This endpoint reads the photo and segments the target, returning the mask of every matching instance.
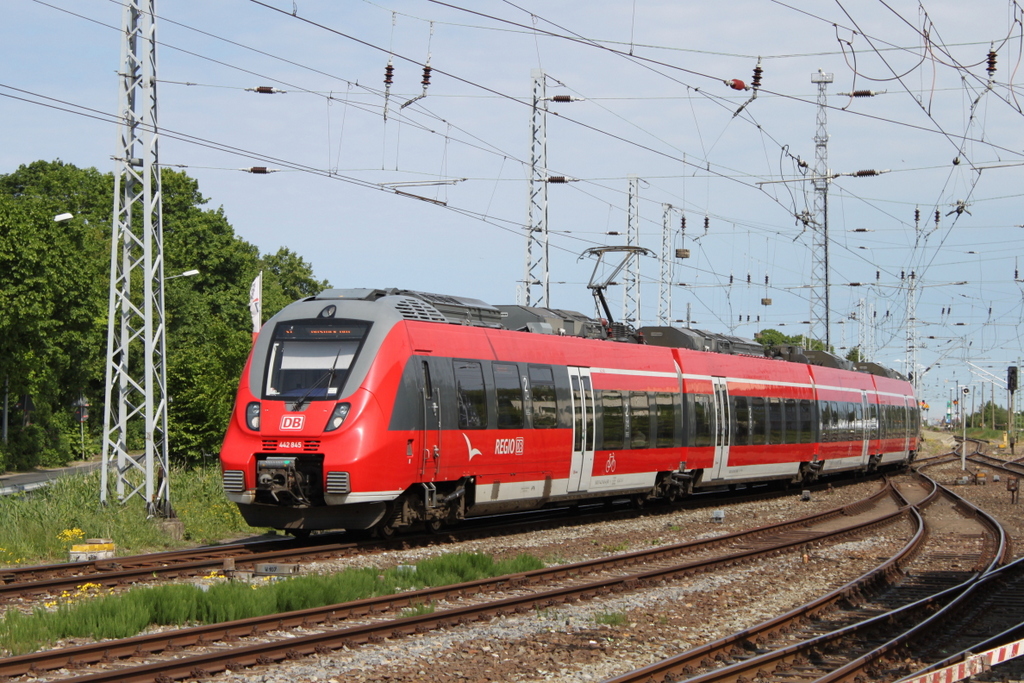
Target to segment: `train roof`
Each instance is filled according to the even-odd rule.
[[[664,326],[644,326],[636,330],[626,324],[595,319],[576,311],[516,305],[491,305],[479,299],[396,288],[382,289],[358,288],[354,289],[328,289],[304,301],[347,299],[374,302],[384,299],[403,319],[555,335],[608,340],[724,354],[771,358],[791,362],[865,373],[887,378],[907,381],[901,373],[872,362],[854,362],[827,352],[786,345],[765,348],[759,341],[702,330]]]

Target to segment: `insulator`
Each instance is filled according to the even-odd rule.
[[[748,89],[746,85],[743,80],[737,79],[724,80],[724,84],[735,90],[741,91]]]
[[[876,281],[879,281],[880,279],[880,270],[876,270]]]
[[[706,233],[709,229],[709,216],[705,214],[704,221],[704,227]]]
[[[273,94],[277,91],[271,86],[259,86],[255,88],[255,92],[262,94]]]
[[[267,167],[258,166],[254,166],[247,170],[253,174],[266,174],[270,172]]]
[[[915,271],[911,271],[910,276],[911,280],[916,279],[916,273]]]
[[[765,285],[768,286],[769,282],[769,277],[766,273],[765,278]]]
[[[559,184],[563,184],[568,182],[566,176],[550,176],[547,180],[548,183]]]
[[[751,86],[754,90],[758,90],[760,88],[763,71],[760,60],[755,67],[753,73],[752,86]]]
[[[914,219],[916,224],[919,224],[920,220],[920,209],[916,207],[914,214]]]
[[[850,93],[852,97],[870,97],[876,94],[874,91],[868,90],[857,90]]]
[[[567,95],[556,95],[551,98],[551,101],[564,103],[567,102],[571,102],[572,100],[571,96]]]
[[[940,221],[941,217],[941,214],[939,210],[935,210],[935,221],[936,225],[938,225]]]
[[[877,170],[872,169],[868,170],[860,170],[852,174],[856,177],[866,177],[879,175],[881,173]]]
[[[996,71],[997,54],[994,50],[990,50],[987,57],[987,67],[986,69],[991,79]]]
[[[680,225],[681,231],[685,233],[686,227],[686,217],[684,213],[681,217],[681,223]]]
[[[385,85],[391,85],[393,82],[393,76],[394,68],[390,60],[386,67],[385,72],[385,77],[384,81]]]
[[[609,231],[605,234],[612,235],[620,235],[621,233],[617,231]]]
[[[747,284],[751,284],[751,274],[748,273],[747,276]]]
[[[425,66],[424,65],[422,81],[421,82],[425,89],[430,83],[430,80],[432,69],[429,65]]]
[[[743,321],[743,314],[739,314],[738,317],[738,322],[742,323]]]
[[[734,278],[733,274],[730,274],[729,279],[729,283],[731,286],[734,282]]]
[[[901,280],[905,280],[906,278],[906,276],[905,271],[901,271]]]

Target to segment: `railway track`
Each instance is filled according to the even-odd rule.
[[[809,517],[710,539],[677,544],[485,581],[412,592],[312,610],[163,633],[0,660],[0,676],[38,675],[57,669],[76,669],[98,663],[109,669],[74,678],[79,682],[165,680],[206,676],[221,670],[263,664],[403,636],[413,633],[635,589],[684,575],[709,571],[784,552],[800,552],[808,547],[853,535],[862,535],[874,528],[918,517],[911,506],[899,503],[893,488],[888,486],[864,501]],[[512,596],[420,615],[380,620],[343,627],[338,623],[440,600],[450,601],[458,596],[481,596],[494,591],[515,592]],[[230,640],[295,627],[318,631],[254,644],[239,644]],[[124,657],[157,657],[162,660],[123,668],[111,663]],[[895,562],[878,569],[873,580],[884,581],[896,568]],[[207,651],[189,656],[177,650],[190,645]],[[553,581],[560,584],[555,588],[544,588]]]
[[[602,506],[593,506],[597,511],[580,513],[564,509],[556,509],[528,515],[507,515],[471,520],[460,527],[444,530],[441,534],[425,533],[409,534],[390,539],[354,538],[340,534],[325,534],[302,540],[290,538],[206,547],[108,559],[0,569],[0,604],[16,599],[32,599],[74,590],[84,583],[94,583],[107,587],[199,576],[224,568],[226,562],[239,571],[252,571],[258,563],[291,563],[341,557],[361,553],[413,547],[424,547],[448,542],[522,533],[567,525],[584,525],[599,521],[605,521],[668,513],[682,509],[727,505],[733,502],[769,499],[792,493],[764,487],[726,495],[704,494],[673,505],[638,510],[621,507],[610,511]],[[818,484],[810,490],[821,490],[829,484]]]
[[[934,567],[943,561],[957,559],[950,552],[930,551],[923,544],[899,563],[900,582],[865,582],[864,577],[839,591],[843,598],[837,599],[835,592],[783,616],[737,634],[612,679],[605,683],[687,680],[693,683],[754,680],[768,682],[892,680],[909,671],[906,662],[912,643],[939,638],[936,631],[954,614],[973,604],[975,584],[995,585],[986,578],[1009,553],[1008,540],[996,521],[933,482],[935,490],[918,504],[926,510],[943,500],[977,522],[978,529],[991,538],[969,561],[970,567],[953,570],[922,570],[913,568],[926,559]],[[968,541],[975,534],[963,534]]]

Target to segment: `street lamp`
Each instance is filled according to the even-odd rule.
[[[197,275],[201,272],[197,269],[193,269],[181,273],[177,275],[169,276],[164,278],[165,281],[181,277],[189,277]]]

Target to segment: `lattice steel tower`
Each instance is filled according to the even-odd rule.
[[[674,257],[673,232],[671,224],[673,206],[663,202],[663,218],[661,248],[659,258],[660,272],[659,285],[658,324],[662,326],[670,326],[672,313],[672,287],[674,276]]]
[[[818,84],[817,111],[817,127],[815,137],[815,166],[812,181],[814,192],[814,201],[812,219],[813,234],[810,309],[809,338],[824,341],[826,348],[830,346],[830,285],[828,221],[828,195],[829,173],[827,157],[827,85],[833,82],[833,73],[823,73],[820,69],[811,78],[812,83]]]
[[[641,303],[639,254],[637,254],[626,274],[623,301],[623,320],[639,328],[641,319]],[[628,175],[629,191],[627,215],[627,247],[639,247],[639,178],[635,175]]]
[[[548,307],[549,303],[548,244],[548,176],[546,146],[546,121],[547,105],[545,78],[543,70],[532,70],[533,87],[531,127],[531,161],[528,194],[528,207],[524,282],[521,291],[524,297],[522,303],[527,306]],[[540,286],[539,296],[534,296],[534,286]]]
[[[120,124],[116,162],[112,231],[105,393],[101,501],[106,503],[112,482],[119,502],[143,495],[150,515],[171,516],[168,471],[166,356],[164,308],[164,274],[160,172],[158,158],[156,27],[155,0],[124,0],[120,70],[119,109]],[[129,452],[129,427],[143,422],[144,451],[140,454]]]

